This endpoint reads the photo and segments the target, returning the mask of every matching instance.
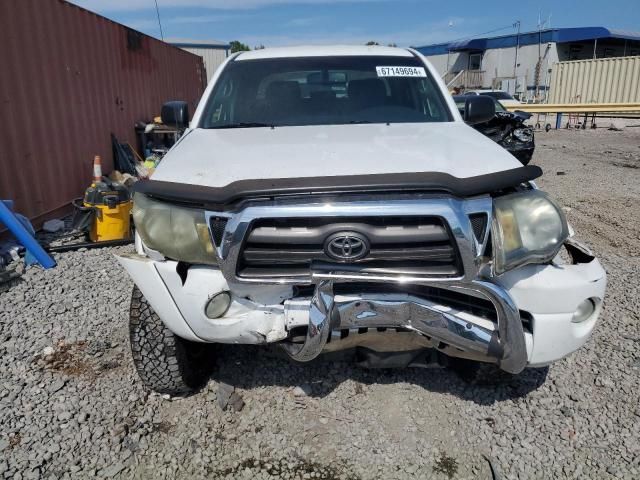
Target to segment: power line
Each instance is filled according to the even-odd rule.
[[[451,40],[447,43],[455,42],[465,40],[484,35],[486,35],[500,31],[506,30],[508,29],[512,29],[516,27],[516,23],[513,23],[508,26],[502,27],[488,31],[471,35],[470,36],[462,37],[455,39]]]
[[[161,22],[159,9],[157,0],[155,0],[155,5],[159,27],[160,31],[161,39],[164,40],[163,32]]]

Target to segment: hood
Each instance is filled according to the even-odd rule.
[[[515,99],[498,99],[499,102],[506,107],[516,107],[523,104],[523,103]]]
[[[213,187],[221,187],[240,180],[421,172],[439,172],[462,178],[472,177],[520,167],[516,159],[495,143],[462,122],[443,122],[443,123],[309,126],[295,127],[220,129],[195,129],[188,132],[163,159],[151,178],[157,180]]]

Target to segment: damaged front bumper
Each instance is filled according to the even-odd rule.
[[[306,337],[303,343],[283,345],[292,358],[299,361],[308,361],[317,357],[326,347],[331,332],[349,329],[389,329],[398,328],[413,331],[437,343],[440,348],[453,348],[498,363],[502,369],[516,374],[526,366],[527,360],[522,324],[516,306],[501,289],[492,284],[478,281],[471,286],[459,287],[488,297],[498,310],[499,321],[497,327],[481,318],[473,319],[422,298],[404,294],[388,294],[388,299],[383,295],[365,292],[341,298],[334,295],[334,281],[322,280],[317,284],[308,308],[309,318]]]
[[[195,341],[250,344],[280,343],[292,358],[301,361],[311,360],[323,352],[364,344],[366,335],[396,334],[407,340],[407,346],[438,349],[446,355],[494,363],[507,372],[518,373],[528,366],[542,366],[567,356],[585,343],[590,336],[600,312],[606,284],[606,275],[599,262],[585,249],[570,240],[566,246],[572,260],[563,264],[557,259],[550,264],[524,266],[487,281],[479,279],[436,286],[438,290],[491,306],[496,316],[485,316],[459,302],[450,303],[441,295],[432,295],[434,285],[411,285],[424,288],[424,294],[403,288],[401,281],[392,292],[375,282],[350,282],[348,278],[334,278],[329,274],[313,276],[313,290],[307,294],[290,285],[260,285],[230,284],[217,268],[191,265],[186,275],[179,273],[177,262],[153,260],[141,255],[123,255],[118,258],[159,316],[176,335]],[[205,314],[205,303],[221,291],[232,291],[233,301],[227,313],[222,318],[210,319]],[[590,317],[578,323],[573,321],[576,308],[586,299],[594,299],[596,307]],[[401,350],[402,346],[392,341],[377,342],[380,348]]]

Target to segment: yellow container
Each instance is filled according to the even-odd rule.
[[[92,242],[98,242],[114,240],[126,239],[130,237],[130,215],[133,204],[130,200],[126,202],[118,204],[111,208],[106,205],[92,205],[85,202],[84,207],[93,207],[95,211],[95,217],[89,233]]]

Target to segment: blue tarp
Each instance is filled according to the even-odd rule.
[[[52,257],[42,248],[36,239],[34,230],[28,219],[12,211],[13,206],[13,202],[9,200],[0,200],[0,224],[4,224],[16,238],[20,244],[26,248],[27,252],[24,260],[27,265],[37,262],[46,269],[55,267],[56,264]]]

